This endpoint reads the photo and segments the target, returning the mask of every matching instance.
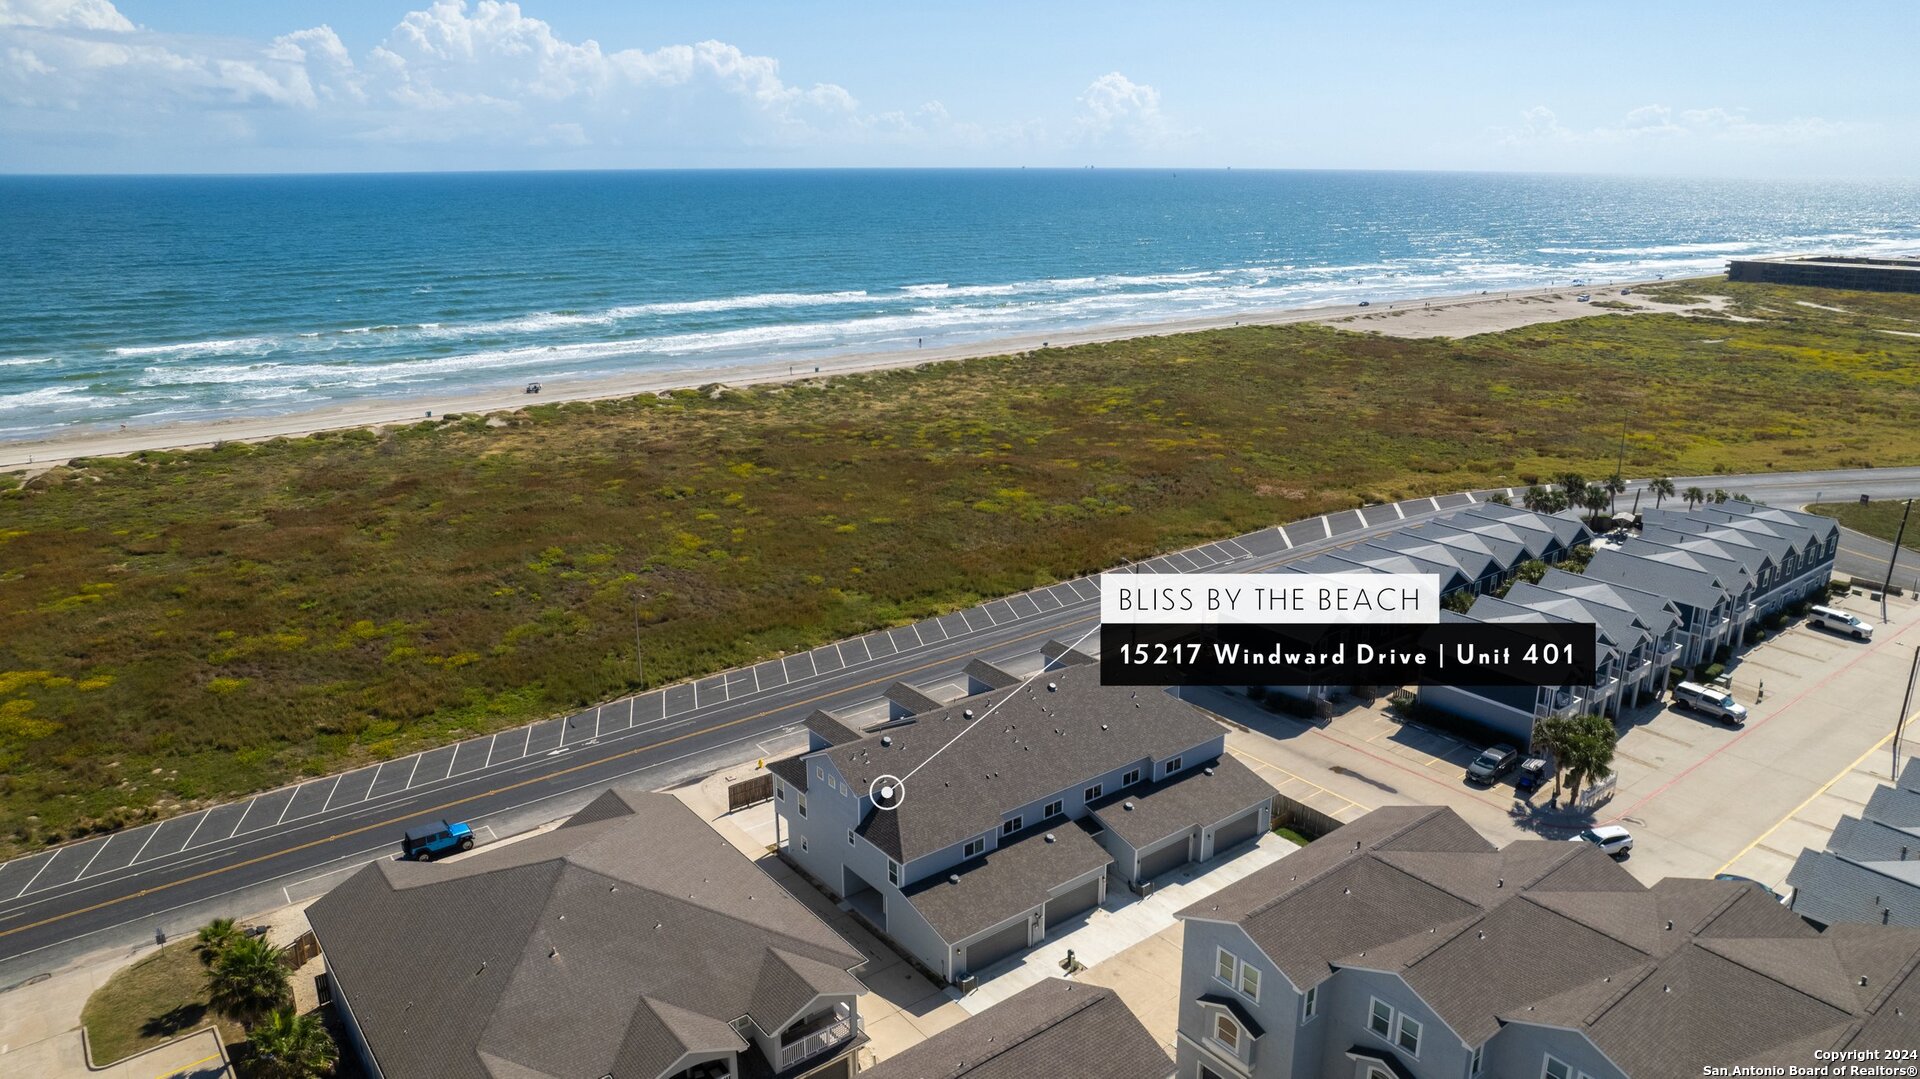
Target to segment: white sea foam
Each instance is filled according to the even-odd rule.
[[[279,338],[264,336],[243,337],[168,344],[125,347],[112,349],[112,355],[125,358],[161,356],[179,356],[183,357],[244,354],[261,354],[279,344]]]

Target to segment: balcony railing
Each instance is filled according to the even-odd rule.
[[[821,1054],[856,1036],[863,1028],[863,1021],[847,1004],[840,1004],[820,1018],[825,1024],[810,1032],[783,1043],[779,1051],[777,1070],[784,1071],[800,1062]]]

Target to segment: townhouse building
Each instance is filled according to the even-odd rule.
[[[1114,886],[1149,891],[1155,879],[1194,862],[1206,862],[1269,833],[1274,789],[1225,751],[1224,727],[1163,689],[1102,685],[1088,656],[1052,647],[1053,664],[1033,681],[993,688],[856,733],[836,722],[811,724],[809,752],[774,764],[777,847],[786,858],[939,978],[958,983],[1041,942],[1100,904]],[[982,670],[977,685],[1006,680],[1002,671]]]
[[[1920,929],[1850,925],[1819,931],[1749,882],[1675,879],[1646,886],[1596,849],[1579,841],[1521,840],[1497,849],[1447,807],[1381,808],[1185,909],[1176,1060],[1181,1079],[1651,1079],[1708,1074],[1773,1074],[1702,1069],[1810,1064],[1815,1050],[1909,1048],[1920,1029]]]

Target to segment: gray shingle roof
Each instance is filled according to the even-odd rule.
[[[963,669],[963,674],[972,681],[991,689],[1007,688],[1017,684],[1021,680],[1018,676],[982,659],[973,659]]]
[[[1062,790],[1078,790],[1081,782],[1133,763],[1183,753],[1223,735],[1223,729],[1201,711],[1160,689],[1101,685],[1097,666],[1078,665],[1051,672],[1022,687],[984,693],[887,729],[888,746],[878,734],[824,752],[856,791],[864,792],[882,773],[906,778],[904,799],[898,811],[869,812],[858,831],[890,856],[902,863],[998,828],[1003,814]]]
[[[1277,791],[1233,756],[1224,756],[1205,762],[1185,761],[1186,768],[1172,776],[1152,783],[1115,792],[1094,804],[1093,814],[1100,824],[1137,850],[1181,832],[1216,824],[1249,808],[1270,802]]]
[[[804,726],[813,734],[819,736],[819,742],[824,748],[858,740],[864,736],[863,732],[855,729],[825,710],[816,709],[804,720]]]
[[[1753,575],[1742,563],[1695,547],[1681,548],[1637,537],[1628,540],[1618,547],[1621,553],[1694,569],[1710,574],[1736,595],[1751,590],[1755,583]]]
[[[1664,596],[1677,603],[1707,611],[1730,596],[1728,591],[1713,575],[1700,571],[1602,548],[1594,554],[1583,575],[1593,579],[1625,585]]]
[[[1736,882],[1668,879],[1650,888],[1586,844],[1521,840],[1498,852],[1457,832],[1466,825],[1450,810],[1398,807],[1376,811],[1183,911],[1181,915],[1238,923],[1297,986],[1316,984],[1340,965],[1396,972],[1470,1045],[1481,1044],[1507,1022],[1536,1023],[1584,1031],[1600,1050],[1635,1078],[1700,1074],[1702,1065],[1747,1060],[1781,1062],[1793,1047],[1845,1044],[1870,1030],[1880,1043],[1920,1035],[1920,1021],[1905,1019],[1898,1001],[1920,1007],[1920,930],[1878,929],[1872,941],[1860,939],[1861,926],[1821,934],[1758,890]]]
[[[864,1079],[1030,1079],[1050,1077],[1081,1079],[1165,1079],[1173,1073],[1173,1063],[1112,989],[1049,978],[1018,993],[1003,1002],[861,1072]]]
[[[1497,503],[1480,503],[1465,512],[1470,515],[1510,521],[1551,532],[1564,548],[1586,543],[1592,539],[1592,532],[1573,510],[1558,514],[1544,514],[1518,507],[1504,506]]]
[[[906,714],[914,716],[937,711],[943,708],[944,704],[919,689],[904,682],[895,682],[884,691],[883,696],[901,708]]]
[[[1679,612],[1669,600],[1653,593],[1559,569],[1550,569],[1539,582],[1541,586],[1594,602],[1632,611],[1657,638],[1680,623]]]
[[[1047,900],[1049,892],[1114,862],[1111,855],[1071,820],[1057,819],[1032,828],[987,853],[956,866],[947,873],[931,876],[904,889],[906,898],[936,932],[951,945],[1030,910]]]
[[[448,864],[379,861],[358,871],[307,911],[337,983],[384,1073],[393,1079],[421,1076],[655,1076],[687,1052],[739,1050],[745,1044],[728,1024],[743,1016],[775,1031],[793,1018],[799,996],[864,992],[849,972],[863,957],[672,796],[608,791],[559,829]]]

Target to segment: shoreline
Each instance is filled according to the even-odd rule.
[[[39,472],[76,458],[205,448],[224,442],[300,437],[320,432],[406,424],[453,414],[508,412],[540,404],[614,399],[720,383],[731,386],[764,385],[1025,353],[1044,347],[1065,347],[1240,327],[1322,322],[1357,331],[1404,336],[1466,336],[1550,321],[1632,312],[1573,303],[1569,296],[1577,291],[1617,299],[1621,288],[1674,284],[1700,278],[1613,281],[1603,285],[1567,285],[1493,293],[1447,294],[1396,300],[1362,310],[1350,305],[1291,308],[1024,335],[964,344],[879,353],[856,353],[804,362],[767,362],[649,371],[547,384],[537,396],[524,393],[524,383],[445,396],[366,400],[291,413],[160,424],[107,431],[85,430],[32,441],[0,441],[0,472]],[[1678,312],[1684,307],[1642,302],[1636,310]],[[1414,325],[1415,314],[1435,321],[1435,326]],[[1392,321],[1392,327],[1361,324]]]

